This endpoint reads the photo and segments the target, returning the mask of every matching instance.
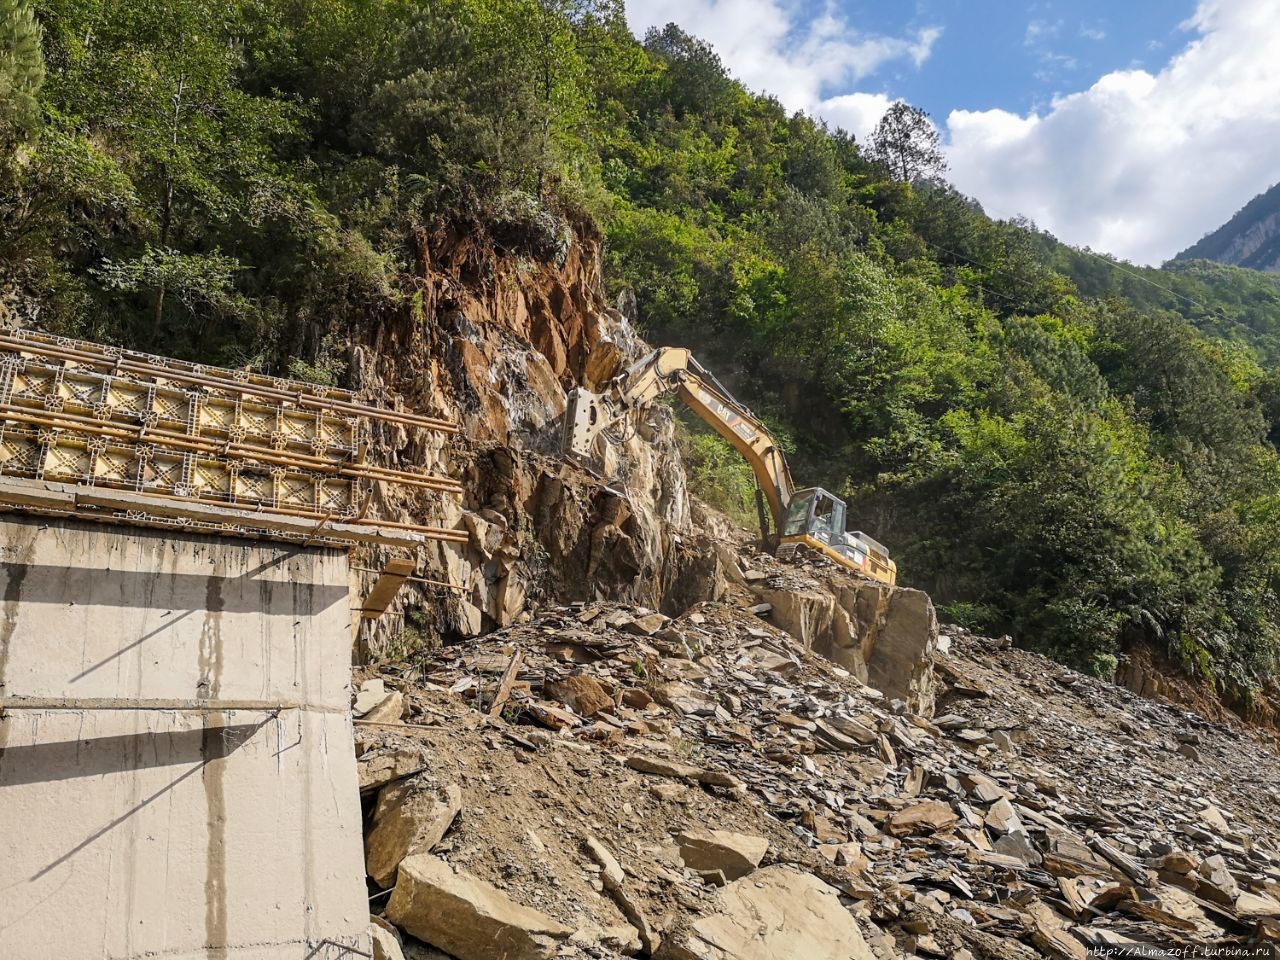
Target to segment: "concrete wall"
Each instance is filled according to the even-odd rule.
[[[345,958],[357,955],[325,941],[369,951],[356,771],[348,707],[351,624],[347,557],[341,552],[67,521],[0,515],[0,698],[76,698],[81,708],[10,709],[0,721],[0,957],[9,960],[113,958]],[[136,700],[270,701],[297,705],[277,713],[261,708],[201,712],[173,709],[103,709]]]

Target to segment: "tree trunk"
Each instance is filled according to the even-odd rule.
[[[172,165],[178,142],[178,135],[183,93],[185,88],[185,78],[180,77],[173,99],[174,108],[171,123],[170,161],[165,170],[166,186],[161,216],[160,248],[167,248],[171,232],[175,187]],[[154,331],[158,332],[162,319],[166,290],[163,280],[157,290],[153,316]]]

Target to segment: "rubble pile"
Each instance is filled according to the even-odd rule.
[[[993,641],[947,626],[930,660],[937,706],[931,718],[873,688],[770,622],[771,610],[744,593],[736,603],[700,603],[676,619],[645,608],[587,602],[564,606],[413,665],[392,663],[364,676],[367,701],[391,702],[399,717],[357,723],[373,903],[402,932],[405,955],[433,956],[416,939],[456,956],[741,958],[770,957],[1081,957],[1092,947],[1146,942],[1163,948],[1280,942],[1280,850],[1276,844],[1276,747],[1259,732],[1212,723]]]

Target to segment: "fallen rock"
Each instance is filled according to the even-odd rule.
[[[357,717],[362,717],[385,699],[388,693],[386,689],[384,680],[380,678],[374,678],[363,681],[353,703],[352,714]]]
[[[624,881],[624,874],[620,865],[611,852],[599,841],[595,837],[587,836],[584,840],[584,846],[590,856],[602,869],[602,881],[607,888],[621,885]]]
[[[1007,798],[1001,798],[994,803],[986,813],[985,818],[986,825],[995,832],[1003,834],[1010,833],[1023,827],[1016,811]]]
[[[615,706],[613,698],[606,693],[600,683],[593,677],[586,675],[576,675],[560,680],[549,680],[543,685],[546,695],[564,704],[581,716],[590,718],[602,711],[611,711]]]
[[[357,765],[359,788],[363,794],[423,770],[427,764],[421,749],[412,747],[402,747],[389,752],[361,756]]]
[[[681,833],[679,837],[680,856],[686,866],[700,873],[719,871],[723,874],[726,881],[734,881],[753,871],[758,865],[770,845],[765,838],[722,830],[692,829]]]
[[[381,918],[374,916],[371,920],[372,954],[373,960],[405,960],[401,941],[398,933],[393,926]]]
[[[908,807],[893,814],[888,820],[887,831],[894,836],[903,836],[915,833],[945,831],[957,826],[958,818],[949,805],[939,801],[926,801]]]
[[[490,884],[454,871],[449,864],[431,855],[421,854],[406,858],[401,864],[397,881],[385,915],[402,930],[462,960],[490,960],[499,956],[508,960],[545,960],[555,955],[559,944],[574,931],[536,910],[517,904]]]
[[[363,716],[363,720],[368,723],[397,723],[401,722],[405,706],[403,694],[397,691],[386,696]]]
[[[657,956],[670,960],[777,960],[784,957],[811,960],[875,960],[852,914],[840,903],[838,891],[815,877],[786,866],[777,865],[762,869],[725,887],[718,895],[714,910],[694,922],[682,935],[668,939]]]
[[[1234,907],[1237,914],[1248,917],[1280,917],[1280,903],[1269,896],[1245,892],[1240,894],[1235,903]]]
[[[405,857],[430,852],[452,825],[462,808],[462,792],[456,785],[449,785],[439,793],[409,782],[384,787],[379,798],[372,827],[365,841],[367,873],[383,890],[394,885],[397,867]]]
[[[626,760],[626,764],[629,768],[645,773],[677,779],[698,779],[704,771],[697,766],[677,761],[641,755],[633,755]]]

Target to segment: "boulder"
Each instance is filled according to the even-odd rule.
[[[768,848],[769,844],[765,838],[728,831],[700,829],[685,830],[679,837],[680,856],[687,867],[701,873],[720,871],[728,882],[736,880],[755,870]]]
[[[363,720],[368,723],[400,723],[404,710],[405,704],[403,694],[397,691],[391,693],[386,696],[364,715]]]
[[[371,917],[372,953],[373,960],[405,960],[401,942],[396,929],[380,917]]]
[[[450,785],[438,792],[410,782],[384,787],[380,795],[371,829],[365,842],[367,874],[383,889],[394,885],[397,867],[406,857],[421,853],[428,853],[443,837],[461,811],[462,795],[458,786]]]
[[[426,853],[406,858],[400,866],[397,882],[385,915],[401,929],[461,960],[546,960],[556,954],[560,943],[574,933],[571,929],[536,910],[518,904],[491,885],[462,873],[455,873],[448,863]]]
[[[940,801],[925,801],[905,808],[893,814],[888,820],[887,831],[894,836],[903,836],[915,833],[930,833],[949,830],[956,826],[958,818],[949,805]]]
[[[864,639],[862,649],[870,684],[890,698],[901,698],[912,712],[925,716],[933,715],[936,696],[936,683],[933,669],[937,649],[938,625],[934,608],[930,597],[920,590],[895,588],[890,593],[886,610],[876,623],[877,629]],[[875,585],[865,585],[861,592],[876,590]]]
[[[777,960],[784,957],[808,960],[874,960],[874,956],[851,913],[841,904],[837,890],[813,876],[787,866],[777,865],[760,869],[748,877],[733,882],[720,891],[712,910],[693,922],[687,930],[666,940],[657,955],[665,960]]]
[[[613,698],[606,693],[598,680],[588,675],[574,675],[561,680],[548,679],[544,684],[545,695],[564,704],[581,716],[589,718],[602,711],[612,711],[615,706]]]

